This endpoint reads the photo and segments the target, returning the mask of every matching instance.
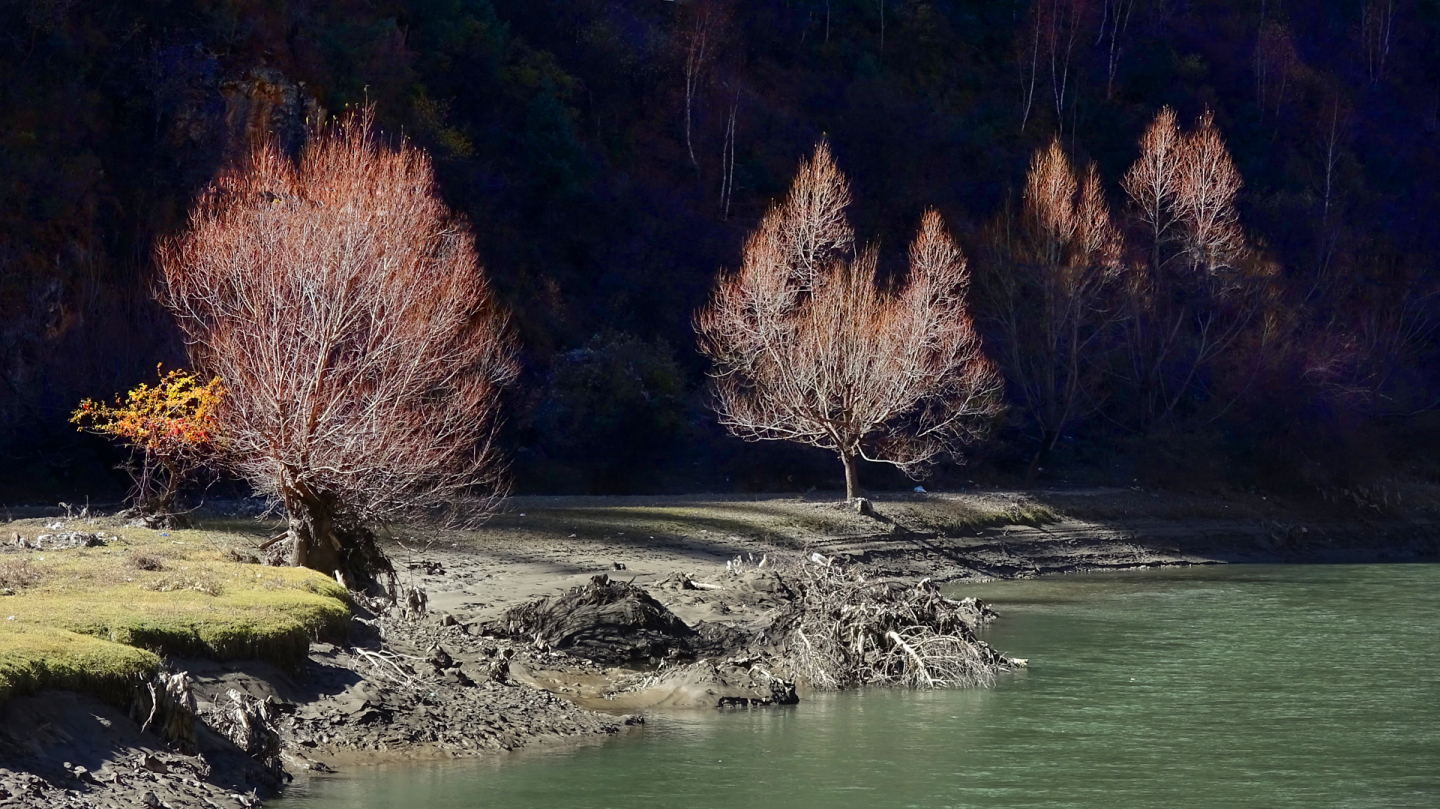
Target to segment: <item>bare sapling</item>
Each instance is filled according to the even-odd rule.
[[[353,587],[390,568],[374,544],[372,527],[445,507],[475,492],[497,492],[503,469],[495,442],[501,388],[517,373],[507,323],[485,281],[467,224],[440,201],[428,156],[408,143],[388,147],[375,136],[371,110],[350,113],[315,133],[294,161],[272,141],[256,147],[242,163],[222,171],[197,200],[183,234],[162,244],[157,257],[163,283],[161,298],[177,318],[196,368],[220,378],[228,392],[215,414],[226,436],[225,464],[286,509],[290,564],[351,577]]]
[[[982,349],[965,301],[969,280],[966,262],[935,211],[927,211],[909,253],[909,272],[904,282],[883,289],[877,284],[875,250],[857,250],[845,210],[851,201],[850,187],[823,141],[811,159],[802,163],[787,198],[770,210],[746,243],[740,268],[722,278],[711,302],[695,319],[702,351],[713,361],[714,404],[727,431],[746,440],[788,440],[837,452],[845,469],[847,500],[859,496],[857,461],[884,462],[916,476],[943,456],[955,456],[987,427],[1000,408],[1001,379]]]
[[[1033,482],[1068,424],[1097,410],[1105,401],[1103,342],[1120,313],[1111,300],[1120,273],[1121,241],[1093,163],[1079,179],[1057,139],[1034,155],[1028,174],[1018,226],[1003,219],[990,229],[980,286],[991,323],[1004,347],[1000,358],[1010,390],[1039,432],[1039,443],[1030,464],[1026,482]]]

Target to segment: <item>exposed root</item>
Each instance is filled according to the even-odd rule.
[[[383,678],[387,680],[409,688],[416,688],[422,685],[412,671],[405,669],[399,661],[407,659],[418,661],[423,660],[421,658],[384,651],[373,651],[354,646],[351,651],[357,656],[369,662],[377,673]]]
[[[973,599],[958,601],[943,597],[928,579],[913,587],[886,580],[869,580],[856,571],[823,558],[782,565],[786,579],[800,595],[791,608],[779,616],[765,632],[761,645],[795,676],[822,690],[876,684],[918,688],[991,686],[996,673],[1017,665],[976,637],[974,628],[989,618],[988,608]],[[731,562],[732,570],[743,562]]]

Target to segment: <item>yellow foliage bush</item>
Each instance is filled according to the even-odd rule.
[[[216,456],[222,444],[216,413],[226,393],[218,377],[204,383],[192,373],[180,369],[164,373],[156,366],[161,379],[154,385],[142,384],[118,398],[113,406],[87,399],[72,413],[71,422],[80,429],[120,441],[132,447],[140,456],[140,465],[129,469],[135,481],[134,497],[142,512],[149,514],[168,514],[174,495],[184,479]]]

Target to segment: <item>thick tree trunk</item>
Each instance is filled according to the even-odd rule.
[[[861,491],[858,480],[858,459],[856,455],[842,452],[841,459],[845,469],[846,491],[846,501],[852,501],[859,496]]]
[[[289,520],[288,531],[293,542],[291,560],[291,565],[297,567],[307,567],[331,576],[341,569],[340,541],[335,532],[335,518],[334,509],[323,497],[306,496],[298,492],[285,498]]]

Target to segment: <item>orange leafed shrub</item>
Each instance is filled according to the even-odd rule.
[[[168,510],[175,493],[183,479],[217,453],[221,442],[217,430],[216,411],[226,393],[217,376],[204,383],[193,373],[180,370],[161,372],[158,365],[159,381],[153,385],[143,383],[117,399],[113,406],[86,398],[73,413],[71,420],[79,429],[118,440],[132,447],[142,455],[140,469],[130,469],[136,481],[136,500],[142,511],[149,513],[163,513]]]

